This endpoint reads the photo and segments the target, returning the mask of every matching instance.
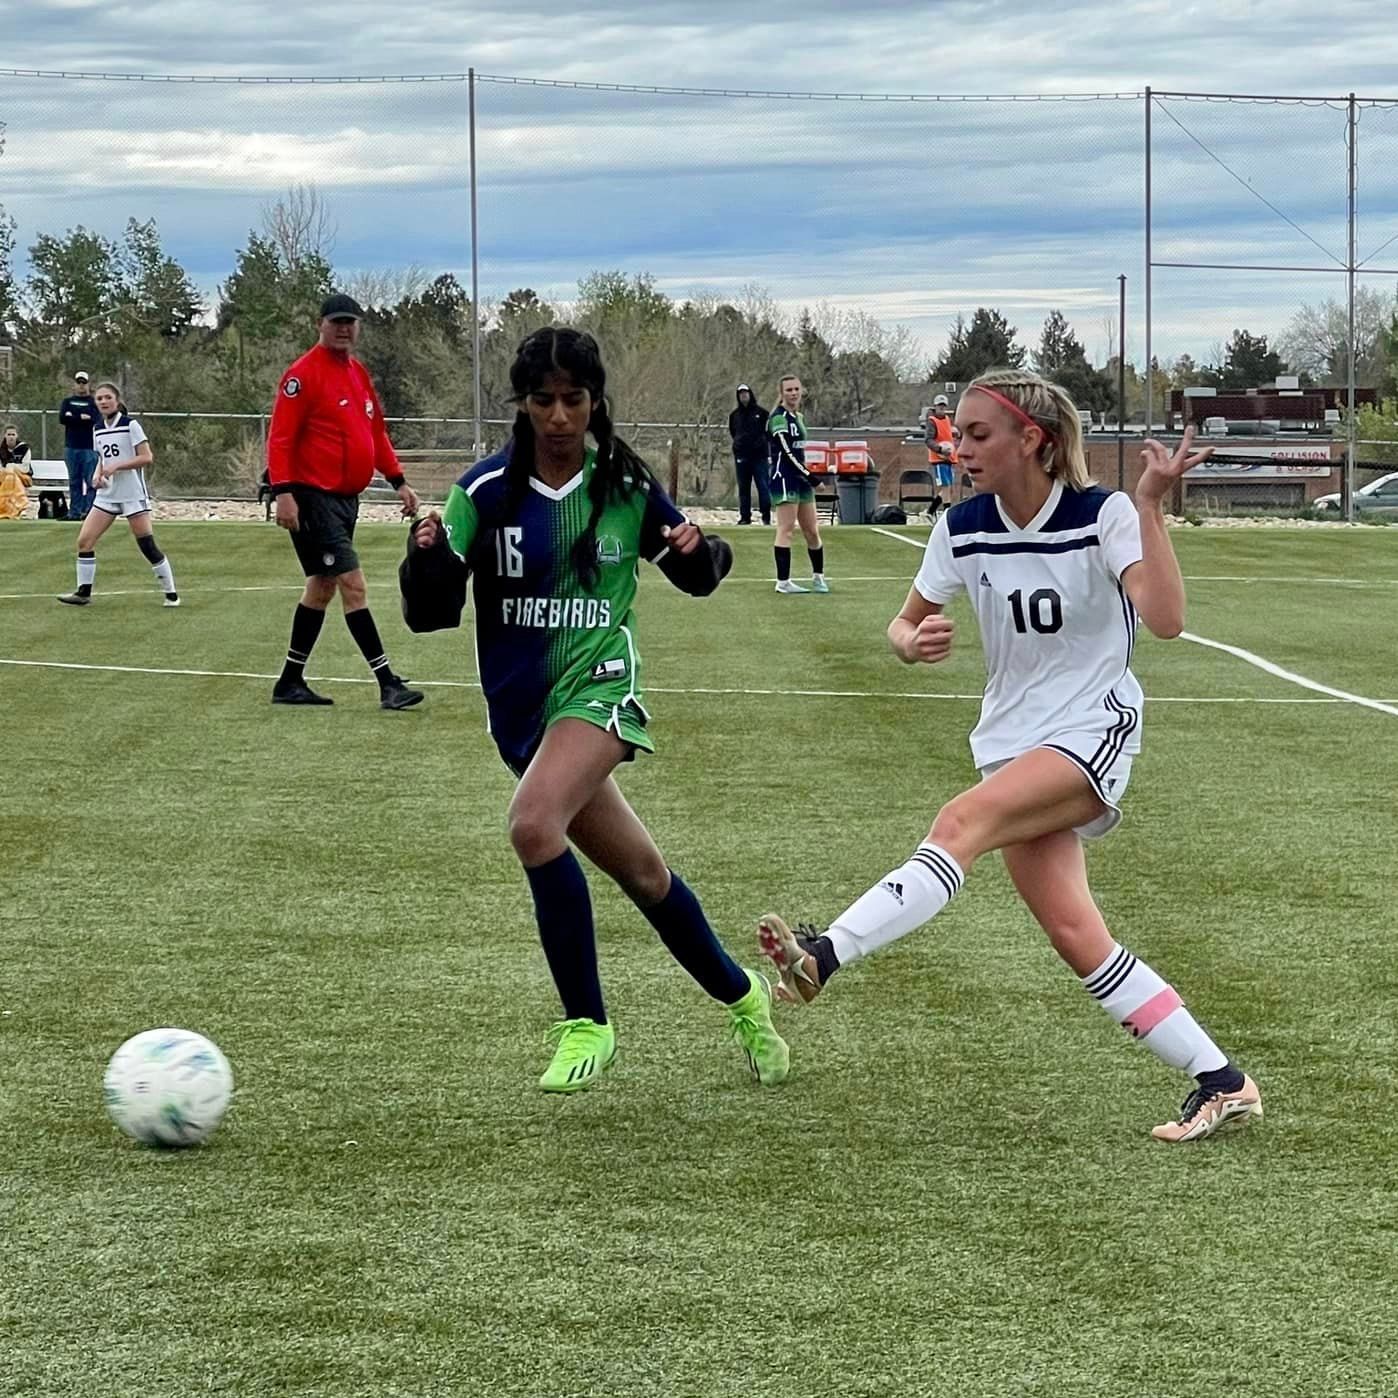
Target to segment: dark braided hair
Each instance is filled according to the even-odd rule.
[[[593,588],[599,577],[596,530],[608,501],[628,498],[636,489],[648,489],[656,480],[644,460],[616,435],[605,397],[606,374],[597,340],[587,332],[568,327],[545,327],[531,333],[519,345],[509,373],[514,403],[521,404],[553,374],[565,374],[576,387],[587,390],[593,403],[588,429],[597,443],[596,462],[588,487],[591,509],[587,526],[573,547],[572,564],[583,586]],[[512,509],[524,499],[535,464],[534,427],[522,406],[517,412],[512,431],[513,442],[507,473],[507,508]]]

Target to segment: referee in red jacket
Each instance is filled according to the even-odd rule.
[[[350,296],[335,293],[321,306],[318,343],[289,367],[281,379],[271,417],[267,448],[268,478],[276,499],[276,523],[288,531],[307,581],[295,611],[286,663],[272,693],[273,704],[330,705],[334,701],[311,690],[304,680],[305,667],[337,590],[341,597],[347,625],[379,684],[381,708],[392,710],[409,708],[424,699],[423,692],[411,689],[392,670],[367,603],[365,578],[352,542],[360,498],[376,468],[399,494],[405,518],[417,513],[419,498],[406,482],[387,432],[382,408],[367,369],[352,355],[360,334],[363,311]]]

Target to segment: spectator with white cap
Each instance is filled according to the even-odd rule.
[[[771,502],[768,465],[767,410],[761,406],[747,383],[739,383],[736,392],[737,407],[730,415],[728,423],[735,465],[739,514],[738,524],[751,524],[751,485],[756,485],[760,515],[764,525],[771,524]]]
[[[955,482],[958,459],[955,448],[954,427],[949,414],[949,400],[946,394],[937,394],[926,422],[926,442],[928,450],[929,465],[940,500],[934,503],[932,513],[953,503],[952,494]]]
[[[65,432],[64,458],[69,477],[68,519],[84,519],[91,508],[94,493],[93,482],[97,464],[93,433],[100,419],[90,388],[90,375],[85,371],[78,371],[73,375],[74,391],[60,404],[59,417]]]

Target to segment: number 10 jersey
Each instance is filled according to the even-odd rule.
[[[988,672],[980,719],[969,740],[977,768],[1009,759],[1072,734],[1099,734],[1103,744],[1128,755],[1140,752],[1143,691],[1129,668],[1138,619],[1120,579],[1142,556],[1138,515],[1128,495],[1094,486],[1077,492],[1056,481],[1042,509],[1022,530],[1006,516],[994,494],[979,494],[943,513],[934,528],[913,586],[927,602],[945,605],[964,590],[978,621]]]

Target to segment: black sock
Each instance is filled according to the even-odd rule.
[[[819,980],[822,987],[838,970],[841,964],[829,936],[821,935],[808,944],[808,951],[816,958]]]
[[[750,986],[747,974],[728,954],[716,937],[697,898],[680,877],[671,870],[671,886],[659,904],[640,908],[674,958],[709,995],[725,1004],[732,1004],[748,993]]]
[[[791,550],[789,547],[774,547],[774,552],[777,576],[777,581],[787,581],[790,576]]]
[[[1244,1074],[1229,1061],[1221,1068],[1197,1074],[1196,1079],[1200,1086],[1212,1092],[1223,1093],[1232,1093],[1242,1089],[1244,1082]]]
[[[155,542],[153,535],[139,536],[137,542],[139,549],[153,567],[163,562],[165,557]]]
[[[824,550],[822,546],[817,548],[808,548],[808,554],[811,564],[813,574],[823,575]]]
[[[525,870],[533,897],[540,940],[567,1019],[588,1018],[600,1024],[606,1021],[597,961],[591,900],[584,873],[571,849],[549,863]]]
[[[299,602],[295,610],[288,653],[278,684],[283,685],[303,683],[305,666],[323,625],[326,613]]]
[[[366,607],[346,614],[346,623],[351,634],[379,683],[381,688],[396,679],[390,666],[370,610]]]

